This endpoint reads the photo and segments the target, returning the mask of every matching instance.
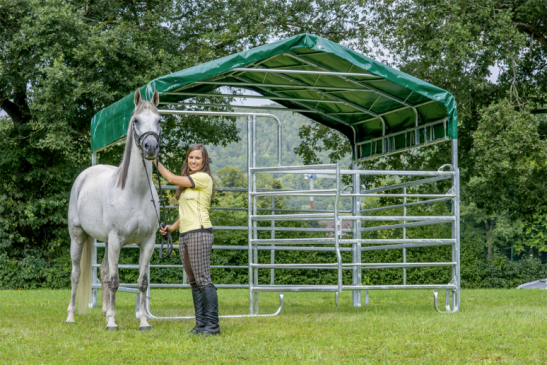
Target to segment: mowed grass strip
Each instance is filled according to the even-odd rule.
[[[100,308],[95,308],[90,315],[76,315],[76,324],[64,324],[70,292],[66,290],[39,290],[35,291],[0,291],[0,363],[40,364],[45,363],[87,363],[212,364],[223,363],[230,364],[359,363],[443,363],[547,363],[547,292],[538,290],[463,290],[461,312],[454,314],[438,314],[433,307],[432,291],[370,291],[370,307],[353,308],[351,304],[351,292],[341,293],[339,307],[334,307],[334,293],[286,293],[284,310],[276,317],[221,319],[222,336],[202,338],[187,334],[194,324],[194,320],[150,320],[152,332],[138,332],[139,323],[135,316],[135,294],[118,293],[116,307],[119,332],[105,332],[106,323]],[[151,312],[157,316],[192,315],[193,310],[190,290],[152,290]],[[248,290],[219,290],[221,314],[245,314],[248,309]],[[259,296],[261,313],[273,313],[278,305],[277,293],[266,293]],[[444,300],[444,291],[439,295]]]

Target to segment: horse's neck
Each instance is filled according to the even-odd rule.
[[[150,186],[152,186],[152,162],[148,160],[144,159],[144,165],[143,162],[143,158],[140,151],[134,142],[131,151],[131,156],[126,183],[126,188],[137,193],[141,193],[149,194]]]

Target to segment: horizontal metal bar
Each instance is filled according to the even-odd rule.
[[[242,192],[246,193],[248,192],[248,188],[237,188],[219,187],[215,187],[215,191],[221,191],[238,192]],[[162,185],[162,189],[165,190],[175,190],[179,187],[176,185]],[[268,189],[258,188],[257,191],[291,191],[291,189]],[[155,185],[155,189],[159,189],[159,185]]]
[[[317,247],[313,246],[309,247],[293,246],[275,246],[272,250],[272,247],[264,246],[256,246],[257,250],[270,251],[310,251],[315,252],[313,251],[320,252],[335,252],[336,250],[335,246],[329,247]],[[351,252],[353,248],[349,247],[341,247],[338,251],[345,252]]]
[[[338,291],[338,285],[267,285],[269,286],[262,285],[260,286],[253,286],[250,291],[257,292],[334,292]],[[343,285],[342,290],[404,290],[423,289],[452,290],[456,290],[458,289],[457,285],[449,284],[424,284],[420,285]]]
[[[248,269],[248,266],[244,266],[224,265],[211,265],[210,268],[234,269]],[[149,268],[183,268],[183,265],[159,265],[151,264]],[[120,269],[139,269],[139,265],[133,264],[119,264],[118,267]],[[98,264],[93,264],[92,267],[99,267],[102,265]],[[245,248],[248,249],[248,247]]]
[[[370,232],[383,230],[415,227],[429,225],[443,224],[450,223],[450,221],[424,221],[422,222],[405,223],[399,224],[382,226],[372,227],[363,228],[362,227],[361,232]]]
[[[159,284],[151,283],[149,284],[150,288],[191,288],[190,284]],[[223,289],[248,289],[249,287],[248,285],[242,284],[215,284],[215,287]],[[133,286],[137,287],[139,285],[137,284],[129,284],[125,283],[122,285],[129,286]]]
[[[381,153],[374,154],[370,156],[358,158],[357,162],[370,160],[382,157],[393,155],[423,147],[430,146],[441,143],[451,140],[448,136],[446,137],[437,139],[432,141],[428,141],[427,143],[420,144],[394,150]],[[386,138],[393,136],[386,135]]]
[[[274,84],[239,82],[225,82],[221,81],[205,82],[196,82],[193,84],[202,85],[208,85],[231,86],[236,86],[243,87],[241,86],[260,87],[258,88],[265,87],[271,88],[290,89],[317,90],[349,91],[356,92],[366,92],[370,93],[375,91],[359,88],[342,87],[320,86],[305,85],[285,84]]]
[[[166,102],[160,102],[159,104],[167,105],[190,106],[208,107],[223,108],[232,108],[245,109],[268,110],[275,110],[295,112],[304,113],[319,113],[319,111],[306,109],[297,109],[281,107],[252,106],[224,104],[218,104],[196,103],[188,103]]]
[[[351,73],[345,72],[316,71],[298,70],[276,69],[260,69],[240,68],[236,68],[231,71],[246,72],[274,73],[293,74],[318,75],[341,76],[363,77],[380,79],[382,78],[372,74]]]
[[[337,285],[269,285],[267,286],[255,286],[251,287],[251,292],[337,292],[339,288]]]
[[[117,290],[117,291],[122,292],[127,292],[131,293],[138,294],[140,293],[139,289],[131,288],[125,286],[121,286],[124,284],[120,284],[120,285]],[[102,289],[102,288],[101,284],[92,284],[91,287],[93,289]]]
[[[334,232],[334,228],[312,228],[290,227],[279,227],[257,227],[256,229],[259,231],[294,232],[323,232],[330,233]],[[241,227],[235,226],[215,226],[214,229],[217,230],[247,230],[247,227],[239,226]],[[352,229],[342,229],[341,232],[352,232]]]
[[[433,220],[442,221],[454,221],[456,217],[452,216],[342,216],[343,220],[350,220],[373,221],[402,221],[400,220],[415,221]]]
[[[453,266],[457,265],[457,262],[421,262],[419,263],[343,263],[342,266],[345,267],[362,267],[366,269],[371,268],[377,269],[378,268],[403,268],[426,267],[434,267]]]
[[[444,198],[432,199],[409,203],[387,206],[376,208],[365,209],[360,211],[362,213],[377,211],[391,209],[411,206],[425,204],[434,203],[444,201],[452,200],[454,198],[450,197],[446,197]]]
[[[256,173],[271,172],[275,172],[283,170],[288,171],[296,171],[304,169],[318,169],[323,170],[328,169],[335,169],[337,164],[318,164],[316,165],[312,165],[292,166],[288,166],[266,167],[262,167],[250,168],[249,170]],[[332,170],[335,171],[331,174],[336,174],[336,170]]]
[[[334,214],[324,213],[319,213],[315,214],[294,214],[272,215],[251,215],[249,219],[257,221],[272,220],[278,220],[276,221],[283,220],[283,221],[290,220],[320,220],[324,219],[329,220],[334,220]],[[272,227],[268,230],[273,230]]]
[[[423,184],[438,181],[450,179],[453,177],[451,176],[438,176],[430,178],[407,182],[393,185],[382,187],[361,191],[362,194],[366,194],[397,189],[405,187]]]
[[[452,244],[457,241],[454,239],[340,239],[339,242],[341,244],[358,244],[356,243],[365,244],[370,244],[387,243],[391,244],[410,243],[433,243]]]
[[[395,109],[390,110],[379,114],[379,116],[382,116],[393,113],[403,110],[411,108],[413,109],[416,108],[416,109],[431,103],[436,102],[438,101],[434,100],[429,100],[413,106],[406,106]]]
[[[250,266],[253,268],[279,269],[316,269],[327,268],[338,267],[338,263],[308,263],[306,264],[251,264]]]
[[[409,176],[444,176],[448,175],[452,176],[456,173],[452,171],[412,171],[390,170],[341,170],[339,174],[348,175],[357,175],[355,174],[364,175],[386,175]]]
[[[449,289],[455,290],[459,289],[457,285],[449,284],[428,284],[416,285],[413,284],[409,285],[342,285],[343,290],[402,290],[425,289],[435,289],[442,290]]]
[[[219,187],[215,187],[215,191],[223,191],[242,192],[246,192],[249,190],[246,188],[231,188]],[[179,187],[176,185],[162,185],[162,189],[165,190],[175,190]],[[160,189],[158,185],[154,185],[156,189]],[[268,190],[275,190],[273,189],[265,189]]]
[[[213,244],[212,249],[225,250],[248,250],[248,246],[238,246],[218,245],[214,245]],[[93,246],[99,248],[103,248],[105,247],[105,243],[101,242],[98,242]],[[135,249],[140,248],[135,244],[130,244],[132,245],[127,245],[122,248],[133,248]],[[161,244],[155,244],[155,249],[159,249],[161,248]],[[178,246],[174,244],[174,249],[178,251]],[[243,228],[247,229],[247,226]],[[166,248],[164,245],[164,249]]]
[[[250,192],[251,196],[336,196],[337,190],[335,189],[326,189],[324,190],[300,190],[290,191],[268,192]]]
[[[351,193],[349,194],[340,194],[340,197],[362,197],[366,198],[381,197],[397,197],[418,198],[430,198],[449,197],[453,198],[457,197],[456,195],[452,194],[355,194]]]
[[[268,171],[264,172],[257,172],[259,173],[263,173],[290,174],[320,174],[331,175],[336,176],[336,170],[332,170],[312,169],[307,169],[303,167],[301,170],[286,170],[282,169],[277,171],[269,172]]]
[[[246,116],[269,117],[275,117],[271,114],[267,113],[262,113],[230,112],[208,111],[186,111],[176,110],[162,109],[157,111],[161,114],[189,115],[222,116]]]
[[[448,243],[441,242],[437,243],[410,243],[390,245],[374,246],[365,247],[361,247],[361,251],[367,251],[384,250],[395,249],[410,248],[429,247],[447,245],[451,245],[451,243]]]
[[[447,117],[442,117],[444,118],[434,120],[421,125],[416,126],[396,132],[385,135],[360,142],[356,143],[356,146],[366,144],[372,143],[378,141],[382,139],[395,137],[402,134],[414,132],[418,131],[422,129],[425,130],[432,127],[438,126],[442,124],[443,128],[448,119]],[[383,115],[387,114],[392,113],[399,109],[394,109],[383,113]],[[369,121],[368,119],[363,121],[355,123],[355,126]],[[431,103],[426,101],[423,105],[419,103],[418,107]],[[409,147],[417,148],[420,144],[414,145]],[[427,141],[424,145],[429,143]],[[405,107],[401,109],[406,109]]]
[[[273,211],[278,212],[289,212],[287,213],[293,212],[297,213],[298,212],[306,212],[311,213],[309,212],[326,213],[334,213],[334,210],[326,210],[312,209],[314,210],[306,209],[293,209],[263,208],[258,208],[257,211],[265,211],[269,212]],[[236,211],[240,210],[244,211],[248,211],[248,208],[239,208],[217,207],[210,207],[211,210],[232,210]],[[351,213],[351,210],[339,210],[338,213]],[[178,209],[180,206],[166,206],[166,208]]]
[[[258,208],[257,211],[265,211],[269,212],[273,211],[278,212],[306,212],[329,213],[333,213],[335,210],[319,210],[313,209],[315,210],[305,209],[295,209],[263,208]],[[244,208],[222,207],[210,207],[209,210],[215,210],[238,211],[248,211],[248,208]],[[179,209],[179,206],[167,206],[164,208],[171,209]],[[339,213],[351,213],[351,210],[339,210]]]
[[[273,100],[290,101],[294,101],[294,97],[283,97],[269,96],[247,95],[238,95],[224,94],[202,93],[180,92],[169,92],[161,94],[163,95],[186,96],[195,97],[195,96],[214,97],[239,98],[260,99]],[[325,103],[344,103],[336,100],[304,99],[299,99],[297,100],[302,102]]]
[[[252,239],[251,244],[261,245],[284,244],[335,244],[335,237],[331,238],[297,238],[281,239],[277,238],[273,239]]]

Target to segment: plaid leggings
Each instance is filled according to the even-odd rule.
[[[200,289],[211,283],[210,264],[210,256],[214,238],[214,234],[210,232],[193,232],[179,237],[179,251],[184,269],[187,275],[189,283],[192,289]]]

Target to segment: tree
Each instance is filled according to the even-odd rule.
[[[517,217],[529,217],[533,210],[547,212],[544,198],[545,165],[540,163],[545,135],[545,126],[533,120],[546,111],[547,87],[545,68],[547,64],[547,3],[542,0],[495,0],[491,1],[443,0],[388,0],[384,1],[365,1],[363,7],[368,12],[365,23],[370,39],[376,46],[376,52],[371,56],[403,71],[451,92],[458,102],[460,167],[462,171],[462,197],[469,200],[480,199],[479,203],[490,212],[508,208]],[[524,150],[514,167],[492,171],[486,160],[510,161],[514,156],[510,148],[514,140],[503,142],[505,136],[495,139],[478,140],[483,134],[476,131],[493,119],[487,115],[498,108],[506,111],[496,117],[508,118],[500,122],[508,125],[515,120],[521,120],[520,127],[530,123],[535,131],[518,143],[536,147],[533,153]],[[364,167],[421,168],[427,165],[436,168],[450,160],[450,146],[446,143],[431,147],[421,148],[403,158],[399,155],[363,164]],[[308,162],[318,162],[314,151],[317,147],[330,150],[331,158],[335,160],[349,148],[348,143],[331,143],[332,133],[325,126],[311,125],[300,129],[303,141],[297,152]],[[512,185],[511,189],[496,189],[481,199],[486,187],[496,187],[500,182],[505,187]],[[483,182],[479,185],[465,186],[470,180],[479,178]],[[510,113],[507,108],[506,98],[515,111]],[[526,184],[525,191],[516,192]],[[481,153],[468,153],[479,149]],[[497,77],[492,73],[499,70]]]
[[[243,188],[247,188],[247,178],[244,172],[236,167],[231,166],[227,166],[218,170],[217,169],[217,174],[221,181],[222,186],[225,187],[235,188],[236,187]]]
[[[239,1],[141,0],[132,1],[110,0],[4,0],[0,4],[0,107],[9,117],[9,121],[2,119],[0,133],[0,261],[11,257],[16,262],[25,256],[41,261],[44,256],[49,263],[68,246],[69,239],[66,228],[66,216],[70,187],[78,173],[90,165],[90,146],[89,125],[93,115],[154,78],[261,44],[276,38],[309,31],[337,41],[346,40],[354,45],[363,41],[357,36],[362,29],[354,3],[340,0],[298,1],[248,0]],[[173,170],[179,170],[187,145],[198,142],[222,145],[238,139],[234,120],[228,119],[166,118],[163,128],[168,154],[161,158]],[[117,164],[121,156],[121,146],[100,153],[101,163]]]

